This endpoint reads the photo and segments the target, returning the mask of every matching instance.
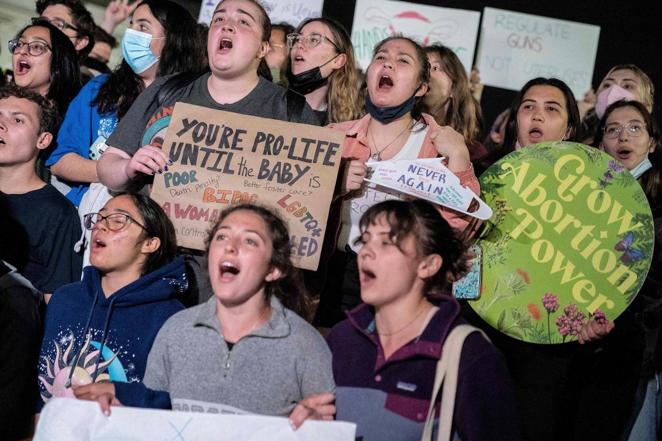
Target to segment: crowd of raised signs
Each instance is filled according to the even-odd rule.
[[[208,26],[198,24],[188,11],[172,0],[111,0],[99,25],[78,0],[38,0],[34,19],[14,36],[1,36],[12,55],[12,67],[0,82],[0,192],[0,439],[30,439],[44,405],[57,396],[96,401],[107,416],[117,405],[215,413],[247,413],[288,417],[294,431],[311,418],[355,422],[357,440],[420,440],[429,411],[459,440],[659,440],[662,411],[660,327],[662,295],[658,246],[662,171],[660,133],[652,114],[654,87],[647,74],[633,64],[613,66],[595,90],[578,103],[565,82],[554,78],[532,78],[491,126],[481,118],[479,72],[468,74],[453,51],[441,45],[425,46],[398,34],[377,43],[368,69],[358,69],[348,31],[336,21],[322,17],[291,24],[273,24],[257,0],[220,0]],[[366,162],[439,157],[464,186],[480,195],[479,175],[504,156],[527,145],[551,141],[580,142],[610,154],[638,180],[649,202],[658,232],[651,270],[637,298],[617,320],[597,319],[568,330],[577,342],[537,346],[496,332],[450,294],[449,285],[465,274],[474,256],[466,251],[480,226],[470,216],[366,182]],[[305,272],[293,267],[288,226],[273,210],[246,202],[225,207],[209,232],[205,252],[178,247],[175,228],[160,204],[147,196],[154,177],[168,172],[174,161],[161,146],[176,102],[247,115],[338,129],[346,134],[334,193],[319,270]],[[444,343],[451,330],[467,322],[490,334],[470,333],[461,349],[458,380],[451,417],[439,419],[440,395],[432,396],[437,362],[445,356]],[[122,50],[122,62],[112,70],[107,66],[112,50]],[[129,24],[119,44],[111,34],[126,19]],[[544,308],[558,308],[549,296]]]

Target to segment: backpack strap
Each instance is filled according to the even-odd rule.
[[[435,403],[440,390],[441,394],[440,413],[436,441],[450,441],[453,422],[453,417],[459,370],[460,358],[464,342],[469,335],[475,332],[480,332],[485,338],[489,340],[482,330],[467,324],[460,324],[451,330],[444,343],[442,349],[441,357],[437,364],[435,379],[429,408],[421,441],[432,441],[435,416]]]

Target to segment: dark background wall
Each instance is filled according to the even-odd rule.
[[[647,72],[658,89],[654,109],[662,109],[662,18],[658,13],[654,13],[652,8],[659,9],[661,3],[654,1],[631,0],[627,1],[591,0],[519,0],[497,1],[455,0],[434,1],[430,0],[418,0],[414,3],[481,11],[485,6],[597,25],[601,27],[593,80],[593,86],[597,86],[610,67],[617,64],[630,63],[635,64]],[[514,96],[513,91],[490,87],[485,87],[482,99],[482,104],[486,126],[490,125],[496,115],[510,104]],[[336,19],[345,25],[350,32],[353,20],[355,0],[325,0],[323,15]],[[656,114],[659,123],[661,111],[657,110]]]

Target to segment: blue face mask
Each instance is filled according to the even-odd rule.
[[[636,179],[637,179],[652,167],[652,164],[647,155],[646,158],[634,168],[630,171],[631,175]]]
[[[136,74],[144,72],[158,62],[159,58],[153,54],[150,47],[152,39],[159,39],[165,37],[153,38],[150,34],[127,28],[124,34],[121,43],[123,58]]]
[[[382,124],[387,124],[401,117],[412,110],[414,105],[416,96],[414,95],[399,105],[390,107],[378,107],[374,105],[370,99],[369,95],[366,95],[366,100],[365,105],[366,109],[371,116]]]

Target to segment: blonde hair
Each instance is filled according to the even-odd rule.
[[[363,104],[359,94],[360,75],[356,65],[356,60],[351,40],[346,30],[336,21],[326,18],[319,17],[306,20],[299,25],[297,32],[301,31],[306,24],[313,22],[319,22],[325,24],[329,29],[333,37],[333,41],[339,49],[339,54],[344,54],[346,58],[345,64],[340,68],[332,72],[328,79],[327,104],[328,123],[335,123],[358,119],[362,113]]]
[[[654,94],[655,90],[654,85],[649,76],[639,67],[633,64],[620,64],[612,67],[604,77],[600,84],[611,74],[616,71],[623,70],[631,70],[639,80],[641,84],[643,95],[643,103],[649,112],[652,112],[654,103]]]

